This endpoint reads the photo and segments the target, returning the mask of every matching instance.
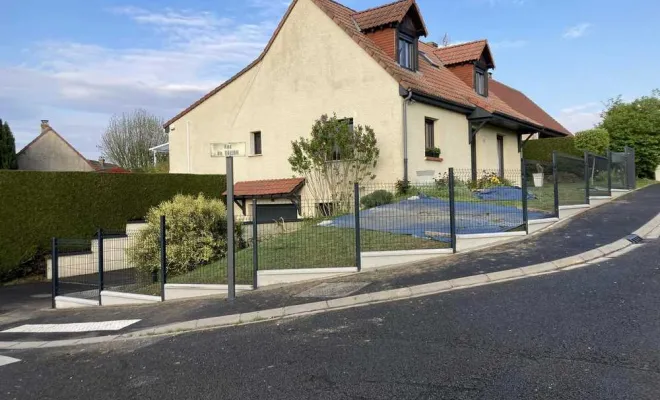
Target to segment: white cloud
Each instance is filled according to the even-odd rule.
[[[556,119],[570,131],[574,133],[587,129],[591,129],[601,121],[601,114],[604,108],[603,104],[595,102],[588,102],[588,103],[571,106],[562,109]]]
[[[575,39],[584,36],[593,25],[585,22],[568,28],[563,34],[563,38],[568,39]]]
[[[18,146],[24,145],[37,135],[39,119],[49,119],[54,128],[85,154],[96,154],[96,145],[110,115],[139,107],[144,108],[164,118],[171,117],[255,59],[268,41],[281,15],[268,17],[250,23],[242,22],[213,13],[171,9],[151,11],[135,7],[125,7],[108,10],[150,29],[159,43],[153,47],[116,48],[80,41],[44,41],[36,43],[26,52],[31,60],[22,60],[14,65],[0,65],[0,104],[11,104],[3,118],[9,121],[16,135]],[[256,14],[264,10],[254,7]],[[85,122],[77,123],[76,118]]]
[[[500,41],[491,43],[491,46],[495,49],[517,48],[519,48],[527,46],[529,42],[525,40],[502,40],[504,41]]]

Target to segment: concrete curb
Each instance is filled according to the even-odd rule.
[[[322,301],[238,314],[173,323],[120,335],[103,336],[80,339],[71,339],[50,341],[0,342],[0,350],[12,350],[74,346],[107,342],[116,340],[143,339],[147,337],[213,329],[298,317],[324,312],[364,306],[393,301],[410,299],[474,287],[528,278],[595,265],[596,261],[616,258],[642,245],[634,245],[626,239],[620,239],[614,242],[580,254],[549,262],[523,267],[426,284]],[[635,232],[642,237],[660,231],[660,213]]]

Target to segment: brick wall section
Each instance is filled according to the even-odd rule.
[[[456,75],[460,79],[473,89],[474,89],[474,66],[471,64],[459,64],[461,65],[451,66],[447,68]]]
[[[381,29],[367,34],[367,38],[368,37],[389,56],[395,59],[396,57],[396,29],[392,28],[387,28],[385,29]]]

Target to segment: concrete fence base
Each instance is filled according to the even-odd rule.
[[[228,285],[204,284],[165,284],[165,300],[171,300],[212,296],[228,295]],[[236,292],[247,291],[252,290],[252,286],[248,285],[236,285]]]
[[[388,266],[393,266],[432,259],[433,258],[447,256],[453,254],[453,249],[449,248],[450,249],[434,249],[418,250],[394,251],[361,252],[361,257],[362,269],[365,270]]]
[[[496,233],[474,234],[462,234],[456,235],[456,242],[457,252],[464,252],[468,250],[472,250],[490,246],[496,244],[498,244],[526,235],[526,231],[518,231],[514,232],[502,232]]]
[[[604,204],[612,200],[612,196],[590,196],[590,207],[596,207]]]
[[[109,291],[101,291],[101,305],[105,306],[112,305],[146,304],[150,304],[154,303],[161,302],[161,297],[155,296],[136,294],[119,292]]]
[[[622,196],[630,192],[630,190],[624,189],[611,189],[611,194],[612,198],[617,198]]]
[[[544,218],[546,219],[529,220],[528,223],[528,230],[529,234],[531,234],[539,231],[546,228],[559,221],[559,218]]]
[[[56,296],[55,299],[56,308],[59,309],[81,308],[98,307],[99,305],[98,300],[83,299],[71,297],[63,296]]]
[[[579,205],[575,205],[559,206],[559,218],[564,219],[569,218],[576,215],[588,210],[591,206],[588,204],[583,204]]]
[[[298,269],[268,270],[258,271],[258,286],[260,287],[281,284],[301,282],[303,281],[330,278],[358,272],[356,267],[346,267],[344,268],[320,268]]]

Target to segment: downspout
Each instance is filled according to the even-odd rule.
[[[408,120],[407,116],[408,112],[408,104],[411,100],[413,95],[412,89],[408,89],[408,95],[404,98],[403,107],[403,145],[404,159],[403,158],[404,165],[404,182],[408,182]]]
[[[190,138],[189,121],[186,121],[186,132],[187,152],[187,173],[191,173],[191,168],[190,149]]]

